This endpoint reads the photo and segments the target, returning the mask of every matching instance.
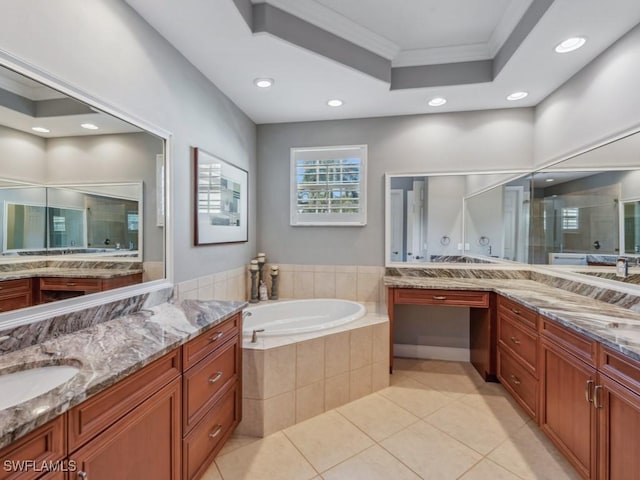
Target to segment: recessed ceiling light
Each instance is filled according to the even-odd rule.
[[[436,98],[432,98],[428,103],[430,106],[437,107],[441,106],[447,103],[447,101],[445,98],[441,97],[434,97]]]
[[[556,180],[553,178],[548,178],[544,181],[549,182],[553,182]]]
[[[36,126],[37,127],[32,127],[32,130],[41,133],[50,133],[50,130],[44,127]]]
[[[565,40],[559,44],[555,48],[555,52],[560,53],[567,53],[578,49],[583,46],[586,42],[586,38],[582,37],[572,37]]]
[[[274,80],[270,78],[257,78],[254,80],[254,84],[259,88],[268,88],[272,86],[274,84]]]
[[[99,129],[99,127],[93,124],[89,123],[85,123],[81,124],[81,126],[82,128],[90,130],[95,130]]]
[[[339,99],[332,99],[328,101],[327,100],[327,105],[331,107],[339,107],[343,105],[343,101]]]
[[[515,92],[507,96],[507,100],[512,101],[520,100],[528,96],[528,92],[520,91],[519,92]]]

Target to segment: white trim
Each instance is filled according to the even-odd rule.
[[[511,1],[507,7],[502,17],[494,29],[487,43],[487,47],[490,53],[492,59],[502,47],[519,23],[533,2],[535,0],[526,0],[524,1]]]
[[[111,291],[92,294],[88,297],[79,297],[58,302],[52,308],[52,304],[41,305],[6,313],[0,315],[0,325],[5,328],[5,318],[9,325],[19,321],[23,324],[31,323],[37,320],[72,312],[141,294],[155,291],[172,286],[174,275],[174,247],[172,187],[173,151],[173,137],[171,132],[127,112],[125,108],[115,106],[97,98],[78,86],[62,80],[41,68],[17,57],[0,48],[0,65],[22,74],[45,85],[127,122],[163,139],[165,151],[165,203],[168,207],[165,212],[164,245],[165,280],[159,280],[121,288]]]
[[[401,50],[391,63],[393,67],[420,66],[485,60],[490,60],[492,57],[488,44],[484,43],[476,44],[454,45],[449,46],[406,50]]]
[[[399,357],[423,359],[430,359],[450,361],[470,362],[470,349],[468,348],[431,346],[425,345],[394,344],[394,357]]]

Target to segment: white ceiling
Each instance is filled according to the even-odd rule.
[[[138,132],[143,130],[122,120],[97,110],[88,113],[68,115],[70,114],[42,117],[35,117],[0,105],[0,124],[14,129],[45,138],[99,135]],[[31,79],[0,66],[0,88],[33,101],[38,101],[69,98],[68,96]],[[80,127],[84,123],[91,123],[99,127],[99,130],[90,130]],[[31,129],[36,126],[50,129],[49,133],[36,132]]]
[[[126,0],[130,5],[257,123],[267,123],[381,116],[533,106],[542,100],[640,21],[640,2],[634,0],[556,0],[520,45],[493,82],[439,87],[390,90],[389,84],[330,59],[268,34],[252,34],[232,0],[182,0]],[[446,2],[434,0],[368,0],[364,9],[362,0],[268,0],[269,3],[298,16],[335,34],[351,25],[341,36],[399,64],[425,64],[430,52],[438,63],[454,62],[470,59],[458,56],[462,49],[470,53],[469,45],[483,45],[489,49],[489,57],[478,50],[476,58],[490,58],[509,35],[529,3],[525,0],[479,2],[475,0],[453,0]],[[560,41],[575,35],[587,36],[588,41],[585,47],[573,53],[560,55],[552,50]],[[275,78],[275,85],[264,90],[255,87],[252,81],[258,77]],[[529,96],[522,101],[508,102],[505,95],[520,90],[529,91]],[[442,107],[429,107],[426,101],[435,96],[445,96],[449,102]],[[341,108],[329,108],[325,102],[332,98],[341,98],[345,103]],[[417,52],[412,60],[408,53]]]

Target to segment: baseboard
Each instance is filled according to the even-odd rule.
[[[420,345],[398,344],[394,344],[394,356],[400,357],[424,359],[431,359],[451,361],[457,361],[470,362],[470,350],[467,348],[445,347]]]

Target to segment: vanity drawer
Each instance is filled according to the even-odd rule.
[[[184,432],[189,431],[205,414],[218,399],[222,390],[231,383],[236,382],[238,378],[241,352],[239,336],[236,336],[186,372],[183,377],[183,426]]]
[[[506,390],[509,391],[516,400],[532,418],[537,419],[538,410],[537,406],[538,396],[538,380],[532,375],[510,355],[498,350],[497,360],[498,372],[498,378]]]
[[[94,278],[73,278],[51,277],[41,277],[39,280],[40,290],[46,290],[57,291],[61,290],[66,291],[72,291],[95,292],[101,291],[102,287],[101,280]]]
[[[60,461],[67,455],[64,446],[64,414],[55,419],[6,447],[0,450],[0,480],[29,480],[37,478],[42,475],[42,471],[34,471],[33,466],[26,471],[19,471],[18,469],[6,468],[11,462],[24,461],[33,461],[38,467],[44,462],[53,462]]]
[[[230,338],[239,333],[241,326],[242,313],[240,312],[192,340],[183,345],[183,349],[184,369],[186,370],[208,355],[223,344]]]
[[[507,316],[499,314],[498,321],[498,345],[502,348],[506,350],[516,358],[520,360],[530,373],[536,376],[537,364],[537,351],[538,347],[537,342],[538,336],[537,332],[533,331],[519,323],[514,322]]]
[[[20,279],[0,281],[0,300],[6,298],[13,297],[19,294],[31,294],[31,278],[25,279]]]
[[[537,329],[537,322],[538,314],[534,311],[516,302],[499,295],[498,300],[498,314],[506,316],[517,322],[521,322],[529,326],[533,329]]]
[[[12,296],[4,295],[0,298],[0,313],[21,308],[28,307],[32,305],[32,296],[30,292],[26,293],[19,293]]]
[[[180,374],[181,370],[181,349],[177,348],[168,354],[155,361],[111,387],[68,411],[68,450],[72,452],[122,417]]]
[[[600,349],[598,363],[598,370],[617,381],[629,389],[636,393],[640,393],[640,362],[634,360],[619,352],[613,350],[600,344]]]
[[[230,434],[239,421],[239,413],[240,395],[238,390],[234,387],[225,393],[223,397],[219,400],[202,420],[183,440],[183,479],[190,480],[197,478],[205,471],[223,445],[225,440]]]
[[[402,288],[394,288],[394,304],[436,305],[489,308],[489,292],[484,292],[457,290],[408,289]]]
[[[541,317],[540,334],[554,343],[562,347],[572,354],[593,367],[596,367],[598,341],[597,342],[567,328],[552,320]]]

